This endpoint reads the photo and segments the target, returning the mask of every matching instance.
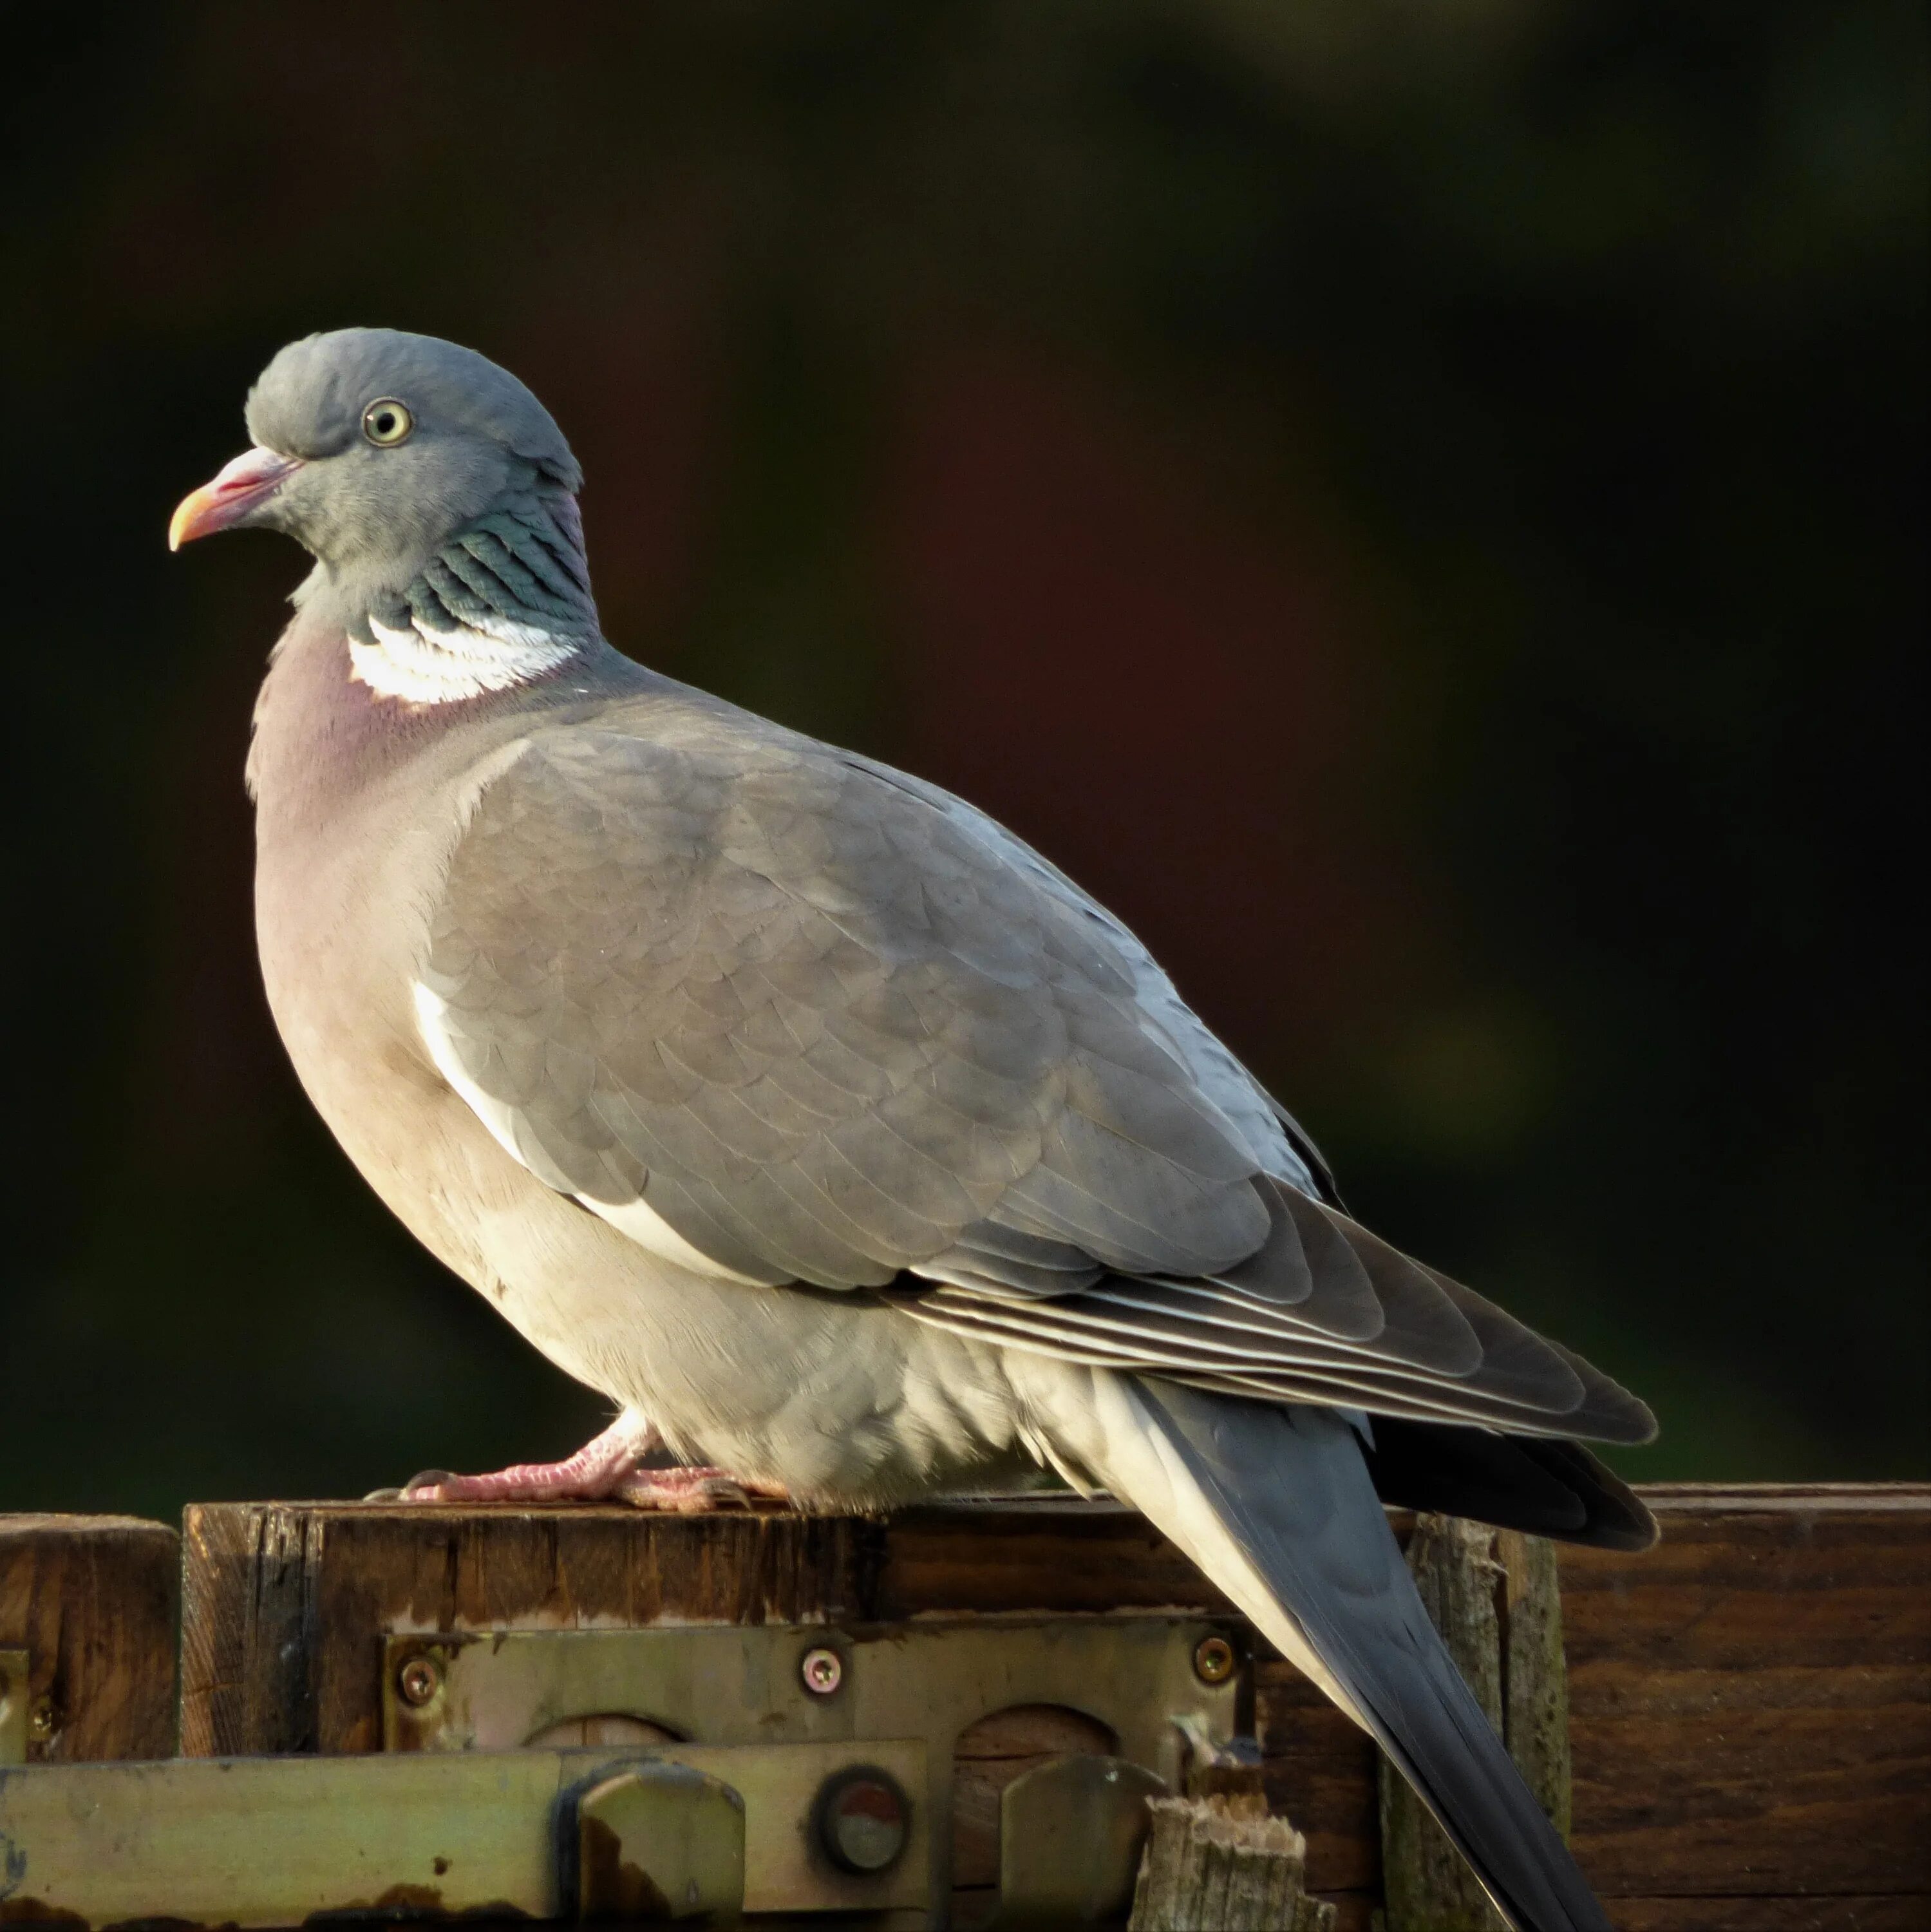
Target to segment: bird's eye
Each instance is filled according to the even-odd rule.
[[[413,418],[406,406],[397,399],[385,398],[372,402],[363,412],[362,430],[367,441],[379,447],[392,447],[406,440],[414,428]]]

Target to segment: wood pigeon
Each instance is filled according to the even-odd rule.
[[[473,351],[419,334],[355,328],[308,337],[276,355],[247,401],[251,448],[179,506],[170,542],[246,526],[285,532],[315,557],[260,690],[247,776],[258,814],[258,940],[271,1010],[305,1088],[363,1174],[409,1228],[554,1362],[619,1406],[613,1425],[566,1461],[418,1481],[411,1496],[484,1501],[603,1497],[682,1508],[763,1496],[840,1512],[1006,1484],[1044,1468],[1138,1507],[1381,1746],[1429,1803],[1513,1923],[1541,1932],[1609,1923],[1437,1639],[1384,1516],[1384,1500],[1625,1550],[1654,1539],[1645,1506],[1574,1438],[1647,1440],[1650,1412],[1606,1376],[1351,1220],[1309,1137],[1187,1006],[1135,935],[1047,860],[985,814],[931,784],[755,716],[624,658],[601,634],[576,503],[581,472],[556,423],[522,383]]]

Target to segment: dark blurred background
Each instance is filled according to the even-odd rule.
[[[243,757],[252,692],[304,560],[265,536],[166,554],[170,507],[241,446],[244,390],[284,340],[354,322],[448,334],[506,363],[548,400],[586,464],[590,550],[608,634],[652,664],[961,789],[1044,848],[1136,926],[1205,1016],[1305,1118],[1363,1219],[1577,1345],[1654,1400],[1664,1438],[1618,1462],[1639,1477],[1872,1478],[1929,1469],[1916,956],[1901,934],[1906,781],[1920,736],[1905,679],[1923,651],[1927,55],[1918,4],[1264,4],[1264,0],[1016,0],[1007,5],[7,7],[0,355],[4,359],[11,963],[5,1045],[17,1190],[0,1287],[0,1508],[175,1510],[185,1498],[355,1493],[415,1471],[567,1452],[604,1414],[391,1223],[307,1110],[269,1026],[253,962]]]

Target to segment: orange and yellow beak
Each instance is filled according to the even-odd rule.
[[[300,460],[257,447],[250,448],[226,464],[213,479],[185,497],[174,512],[167,535],[171,551],[184,544],[234,525],[274,493],[289,475],[301,466]]]

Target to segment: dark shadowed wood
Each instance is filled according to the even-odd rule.
[[[1043,1610],[1060,1613],[1123,1609],[1175,1609],[1231,1613],[1229,1603],[1183,1555],[1136,1512],[1115,1503],[1047,1498],[972,1502],[906,1510],[892,1517],[877,1580],[877,1613],[892,1618],[934,1610],[1001,1612]]]
[[[1288,1816],[1307,1839],[1307,1882],[1310,1890],[1327,1898],[1346,1894],[1378,1895],[1377,1749],[1372,1740],[1290,1664],[1276,1660],[1256,1666],[1257,1718],[1270,1808]]]
[[[1903,1485],[1802,1488],[1673,1486],[1645,1492],[1663,1525],[1661,1546],[1639,1558],[1567,1549],[1561,1552],[1574,1785],[1573,1847],[1603,1893],[1686,1899],[1879,1893],[1918,1898],[1918,1924],[1931,1921],[1931,1490]]]
[[[24,1648],[31,1654],[26,1698],[38,1721],[29,1726],[28,1762],[100,1760],[169,1756],[174,1749],[178,1541],[166,1526],[133,1518],[0,1514],[0,1648]]]
[[[1577,1857],[1629,1932],[1897,1932],[1931,1918],[1931,1490],[1903,1485],[1809,1488],[1669,1486],[1645,1492],[1664,1522],[1663,1546],[1645,1556],[1561,1550]],[[379,1504],[204,1505],[188,1512],[184,1552],[184,1748],[195,1751],[378,1748],[381,1639],[390,1631],[691,1620],[888,1620],[922,1615],[1166,1608],[1227,1613],[1225,1600],[1136,1514],[1108,1504],[1035,1498],[922,1508],[880,1522],[761,1516],[662,1520],[601,1507],[492,1510]],[[1340,1932],[1365,1932],[1380,1892],[1375,1748],[1290,1666],[1256,1644],[1255,1718],[1270,1802],[1307,1836],[1309,1889],[1339,1905]]]
[[[1309,1894],[1334,1907],[1336,1916],[1330,1932],[1387,1932],[1376,1894],[1352,1892],[1342,1893]]]
[[[1609,1897],[1603,1902],[1618,1932],[1924,1932],[1931,1922],[1922,1894],[1777,1898],[1752,1893],[1744,1895],[1636,1898]]]

